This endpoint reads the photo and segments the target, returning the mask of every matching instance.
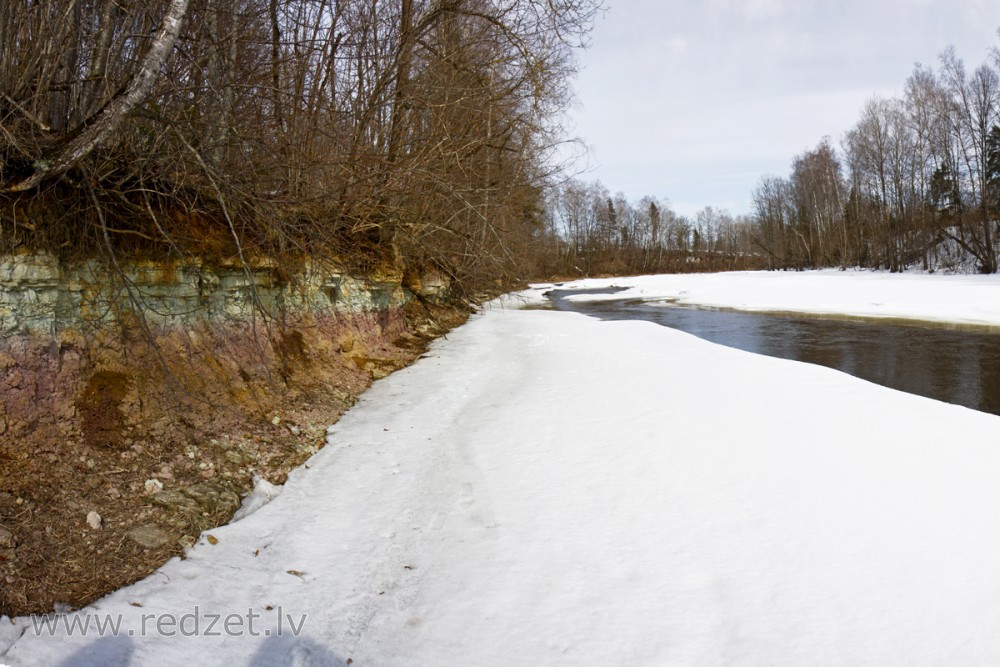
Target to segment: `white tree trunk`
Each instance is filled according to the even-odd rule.
[[[172,0],[164,17],[162,24],[140,66],[139,70],[123,92],[102,109],[73,140],[63,147],[57,155],[36,161],[35,170],[29,177],[6,188],[5,192],[20,192],[36,188],[45,178],[61,174],[71,168],[110,136],[118,127],[131,110],[146,99],[153,89],[165,63],[172,50],[188,8],[189,0]]]

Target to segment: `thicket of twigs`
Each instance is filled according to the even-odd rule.
[[[0,253],[26,248],[53,251],[66,260],[101,253],[158,257],[318,257],[368,267],[391,255],[410,265],[437,265],[469,288],[513,276],[526,268],[520,255],[542,232],[542,192],[560,132],[557,115],[567,101],[567,80],[574,70],[573,50],[585,37],[597,8],[595,0],[55,0],[6,4],[0,15]]]

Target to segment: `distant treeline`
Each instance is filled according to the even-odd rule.
[[[898,271],[908,267],[935,269],[940,254],[947,252],[960,264],[987,274],[997,272],[1000,237],[1000,54],[995,49],[987,61],[970,73],[951,47],[942,54],[937,70],[917,64],[900,98],[873,97],[864,106],[857,124],[843,137],[838,148],[827,138],[794,159],[789,177],[765,176],[754,191],[752,214],[736,217],[706,208],[693,221],[678,216],[653,197],[633,205],[595,185],[568,184],[549,200],[550,234],[558,243],[561,268],[575,267],[584,272],[672,270],[685,266],[790,268],[847,267],[860,266]]]
[[[649,195],[634,203],[628,201],[623,194],[612,195],[600,182],[571,181],[552,190],[548,201],[546,235],[539,254],[545,259],[539,262],[552,275],[587,275],[662,272],[694,272],[764,268],[768,265],[753,240],[754,225],[749,217],[735,217],[725,211],[706,207],[692,219],[677,214],[667,203]]]
[[[981,273],[997,272],[998,218],[1000,211],[1000,56],[995,50],[988,61],[969,73],[951,47],[942,54],[938,70],[916,65],[900,98],[873,98],[866,103],[857,124],[844,136],[838,153],[827,139],[795,159],[789,179],[765,177],[754,193],[756,238],[775,266],[863,266],[896,270],[912,265],[931,269],[931,251],[944,241],[959,247]]]
[[[558,118],[568,99],[567,81],[576,68],[572,49],[587,37],[598,0],[155,0],[140,3],[115,0],[8,2],[0,13],[0,253],[24,247],[50,250],[68,258],[98,252],[190,256],[263,254],[282,257],[325,256],[348,261],[389,255],[396,262],[434,264],[464,284],[491,284],[521,271],[521,258],[539,236],[550,154],[562,139]]]

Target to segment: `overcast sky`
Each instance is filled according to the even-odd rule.
[[[991,47],[999,45],[1000,1],[981,0],[605,0],[609,10],[594,28],[591,48],[581,55],[582,70],[575,83],[579,103],[570,115],[572,132],[591,146],[590,169],[581,179],[599,179],[613,192],[623,191],[632,200],[648,193],[668,200],[677,212],[689,215],[708,205],[738,213],[749,212],[751,193],[762,174],[788,175],[792,158],[829,135],[838,147],[841,136],[856,122],[863,102],[876,93],[886,96],[900,94],[916,62],[937,67],[939,52],[953,44],[970,71],[987,59]]]

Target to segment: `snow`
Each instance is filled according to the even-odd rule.
[[[233,522],[241,520],[254,513],[278,496],[284,488],[280,485],[275,485],[269,482],[265,479],[255,474],[253,477],[253,490],[243,498],[240,509],[235,512],[232,518]]]
[[[26,619],[0,620],[0,643],[23,634],[0,658],[5,664],[256,665],[582,665],[885,665],[1000,664],[1000,450],[998,417],[886,389],[829,369],[745,353],[646,322],[599,321],[583,315],[512,307],[514,303],[538,304],[546,285],[488,309],[434,345],[427,357],[375,384],[329,433],[327,446],[291,475],[281,494],[238,522],[210,531],[181,560],[77,613],[124,616],[119,637],[39,636]],[[143,615],[158,619],[194,613],[259,615],[254,631],[272,636],[210,636],[184,637],[140,632]],[[683,277],[680,289],[723,290],[715,283]],[[826,276],[787,275],[793,292]],[[904,305],[908,288],[892,287],[895,277],[880,289]],[[994,289],[992,280],[969,279],[967,290]],[[662,298],[644,278],[633,289]],[[752,305],[778,298],[775,288]],[[288,631],[305,614],[300,635]]]
[[[1000,275],[939,275],[912,273],[903,274],[863,271],[822,270],[799,272],[734,272],[728,273],[659,275],[609,279],[592,279],[573,282],[557,289],[599,289],[613,286],[627,288],[614,294],[569,295],[571,301],[641,300],[653,303],[706,306],[744,310],[906,319],[957,324],[1000,326]]]

